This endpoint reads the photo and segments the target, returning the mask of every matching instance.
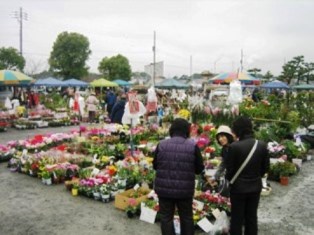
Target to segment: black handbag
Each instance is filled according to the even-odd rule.
[[[224,177],[221,178],[218,188],[218,192],[221,196],[228,197],[230,196],[230,188],[231,186],[235,181],[247,164],[251,158],[256,149],[258,142],[258,140],[256,140],[254,145],[253,146],[246,159],[242,164],[236,173],[233,177],[230,182]]]

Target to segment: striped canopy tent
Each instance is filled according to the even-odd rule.
[[[110,81],[103,78],[98,78],[100,79],[97,79],[90,83],[90,86],[95,87],[117,87],[118,85],[117,83],[113,82]]]
[[[253,76],[247,73],[239,72],[240,73],[230,72],[228,73],[222,73],[210,79],[209,78],[209,83],[216,84],[222,84],[229,83],[234,80],[238,79],[242,84],[249,85],[260,85],[261,81]]]
[[[7,70],[0,70],[0,85],[25,85],[30,83],[35,80],[34,79],[22,73],[17,71]]]

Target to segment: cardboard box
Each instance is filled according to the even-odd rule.
[[[115,207],[119,209],[124,210],[128,205],[128,199],[133,197],[134,198],[133,196],[135,192],[135,190],[134,189],[130,189],[116,195],[115,198]],[[140,191],[143,195],[134,199],[137,201],[136,206],[147,199],[147,194],[152,190],[145,188],[140,188],[136,191]]]

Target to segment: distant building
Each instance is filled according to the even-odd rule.
[[[155,77],[163,77],[164,75],[164,65],[163,61],[159,62],[156,62],[155,65]],[[145,73],[149,74],[151,77],[152,79],[154,76],[154,64],[152,63],[150,64],[145,66],[144,69]]]

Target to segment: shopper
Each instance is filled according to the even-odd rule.
[[[233,141],[234,143],[234,136],[231,129],[227,126],[226,125],[222,125],[218,127],[216,135],[216,139],[219,145],[222,146],[221,155],[222,159],[221,163],[218,168],[216,173],[215,174],[215,180],[219,181],[221,177],[224,177],[226,168],[225,165],[226,158],[228,154],[228,150],[229,146]]]
[[[87,107],[89,118],[89,122],[92,123],[95,121],[96,112],[97,108],[98,103],[99,105],[99,101],[96,97],[96,95],[94,91],[92,91],[88,97],[86,101]]]
[[[196,144],[189,137],[190,124],[185,119],[177,118],[173,122],[169,130],[170,139],[161,140],[156,149],[153,164],[155,171],[156,169],[155,190],[159,199],[159,210],[161,217],[161,230],[163,235],[175,235],[174,224],[174,219],[175,210],[177,207],[180,220],[181,235],[190,235],[194,234],[194,230],[192,204],[195,187],[195,174],[200,174],[204,169],[203,161],[200,150]]]
[[[124,112],[126,101],[126,94],[121,94],[120,99],[115,103],[113,107],[110,115],[110,119],[112,123],[117,123],[122,124],[122,119]]]
[[[230,192],[231,206],[231,218],[230,235],[242,235],[242,227],[244,224],[244,235],[256,235],[258,232],[258,224],[257,213],[261,190],[262,190],[262,178],[269,168],[269,160],[267,146],[264,142],[258,140],[256,148],[251,158],[238,176],[233,184],[231,184]],[[256,140],[253,135],[253,126],[251,120],[246,117],[239,117],[233,124],[232,129],[238,140],[230,145],[226,159],[226,178],[230,181],[248,156],[256,142]]]

